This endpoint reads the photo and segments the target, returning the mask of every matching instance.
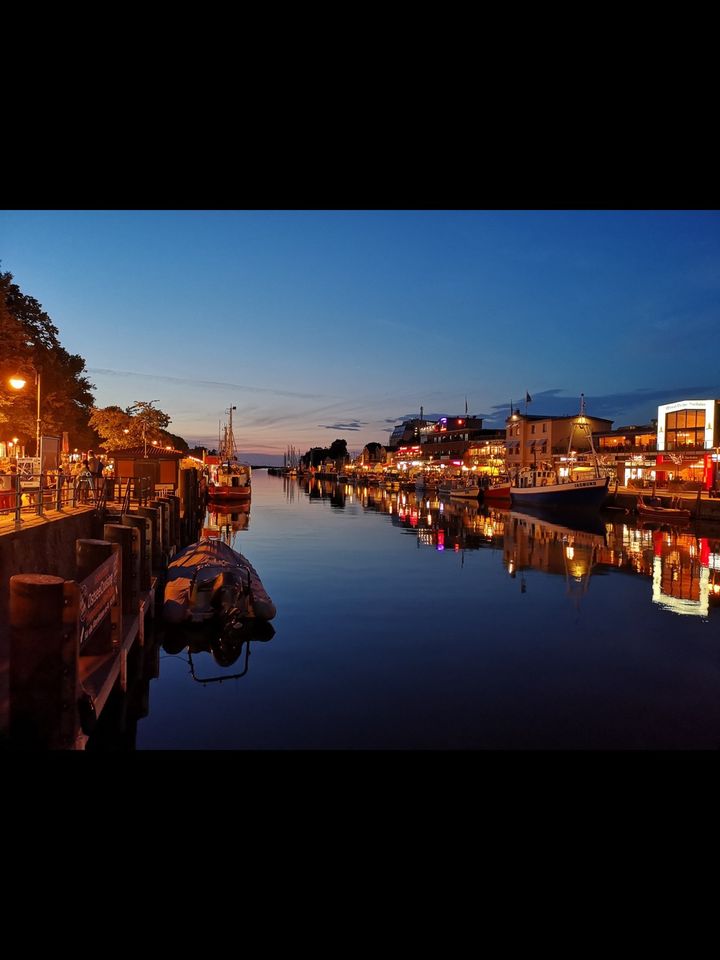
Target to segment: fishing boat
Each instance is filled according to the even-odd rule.
[[[566,477],[560,476],[553,465],[543,463],[526,468],[518,473],[510,489],[512,504],[521,508],[525,505],[554,509],[572,508],[596,509],[601,506],[608,493],[609,477],[600,475],[598,463],[590,426],[585,415],[584,395],[581,395],[580,413],[572,425],[568,442],[568,462],[572,462],[571,457],[572,444],[576,429],[587,438],[594,464],[595,477],[584,479],[572,479],[571,475]]]
[[[232,412],[237,408],[232,405],[229,409],[229,424],[224,427],[223,437],[219,439],[220,462],[212,467],[208,488],[208,497],[211,501],[232,502],[248,500],[251,496],[251,464],[239,461],[232,426]]]
[[[215,619],[224,627],[234,627],[248,619],[272,620],[276,614],[276,608],[266,591],[257,572],[248,560],[221,540],[206,537],[180,551],[168,566],[163,607],[163,619],[169,624],[200,623]]]
[[[659,503],[646,502],[642,496],[638,496],[636,507],[637,514],[641,519],[659,522],[672,523],[684,523],[689,522],[691,515],[691,510],[677,506],[664,507]]]

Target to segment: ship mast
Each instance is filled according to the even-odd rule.
[[[591,427],[587,420],[585,413],[585,402],[584,393],[580,394],[580,411],[578,416],[573,422],[570,432],[568,444],[568,460],[571,456],[573,436],[576,429],[580,430],[587,438],[589,442],[589,447],[592,454],[596,477],[600,478],[600,474],[597,455],[594,445]]]
[[[229,425],[225,425],[224,432],[222,455],[222,460],[230,462],[233,458],[237,459],[237,451],[235,443],[232,425],[232,412],[238,408],[232,405],[225,412],[229,414]]]

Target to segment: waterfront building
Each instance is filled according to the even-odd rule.
[[[659,405],[657,419],[648,424],[639,426],[626,426],[593,435],[603,464],[611,466],[620,484],[628,486],[649,486],[653,481],[663,487],[683,489],[708,489],[720,487],[720,400],[708,399],[703,400],[690,399]]]
[[[581,430],[573,429],[579,415],[550,416],[530,415],[514,411],[506,420],[505,441],[506,461],[509,472],[513,475],[522,468],[547,463],[556,464],[561,475],[581,469],[585,466],[587,455],[591,448],[590,437]],[[584,414],[584,419],[593,436],[608,432],[612,426],[612,421],[604,418],[595,417]],[[568,452],[572,433],[572,445],[569,463]]]
[[[411,446],[420,442],[420,430],[425,427],[431,426],[433,422],[422,417],[404,420],[401,424],[395,426],[389,438],[386,449],[391,452],[396,452],[401,447]]]
[[[720,399],[686,399],[658,406],[657,431],[657,457],[655,470],[657,482],[663,484],[673,480],[692,483],[705,489],[720,488],[718,473],[720,450],[720,418],[718,411]]]
[[[460,467],[474,468],[483,472],[490,472],[491,462],[503,441],[504,431],[484,428],[482,418],[471,416],[441,417],[438,421],[420,429],[420,459],[429,466]]]

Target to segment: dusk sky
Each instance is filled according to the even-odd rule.
[[[660,404],[678,399],[720,397],[720,217],[714,211],[7,211],[0,213],[0,269],[11,273],[22,292],[38,300],[57,326],[63,347],[84,357],[98,407],[152,400],[171,417],[170,431],[193,443],[214,447],[225,409],[235,404],[234,431],[241,458],[275,463],[290,443],[301,452],[343,437],[352,453],[370,441],[386,442],[391,426],[408,416],[459,414],[467,407],[490,427],[503,426],[511,401],[521,406],[527,390],[532,397],[529,414],[576,413],[583,391],[588,413],[614,420],[616,426],[650,421]]]

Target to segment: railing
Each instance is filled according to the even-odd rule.
[[[14,474],[2,476],[3,482],[0,486],[0,519],[12,519],[17,524],[32,516],[43,516],[46,511],[59,511],[86,505],[102,510],[108,502],[123,499],[122,512],[127,512],[131,501],[145,506],[153,495],[174,492],[174,484],[155,485],[146,477],[93,478],[82,474],[75,477],[59,474],[43,474]]]

